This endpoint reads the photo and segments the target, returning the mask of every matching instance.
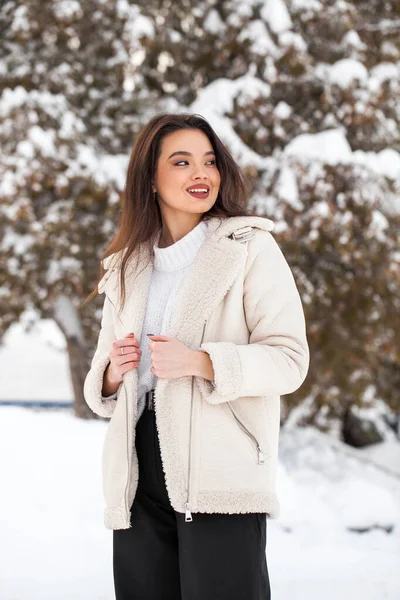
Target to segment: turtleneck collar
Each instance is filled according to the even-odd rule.
[[[153,247],[154,251],[154,268],[161,271],[174,271],[182,268],[192,263],[199,249],[203,243],[207,235],[207,225],[204,221],[200,221],[200,223],[181,239],[165,248],[159,248],[158,245],[161,233],[161,229]]]

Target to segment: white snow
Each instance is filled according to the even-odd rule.
[[[211,9],[208,13],[204,21],[203,26],[204,30],[208,31],[208,32],[216,35],[224,30],[224,24],[219,14],[215,9]]]
[[[299,211],[303,210],[304,206],[300,199],[300,197],[295,174],[291,168],[286,164],[284,164],[280,172],[276,187],[276,192],[279,198],[291,206],[294,210]]]
[[[57,0],[52,2],[52,10],[57,19],[64,22],[73,21],[82,18],[84,13],[82,8],[80,2],[73,0]]]
[[[260,19],[251,21],[243,28],[238,36],[238,42],[243,42],[247,40],[251,40],[251,52],[262,55],[269,54],[275,58],[278,56],[279,52],[270,35],[264,22]]]
[[[291,5],[292,3],[292,10],[295,11],[302,11],[300,10],[306,9],[311,10],[317,12],[322,8],[322,3],[318,0],[292,0]]]
[[[71,176],[79,174],[81,168],[90,173],[93,178],[101,185],[111,181],[115,183],[118,189],[122,189],[125,183],[127,168],[129,160],[129,156],[124,154],[114,155],[99,155],[94,148],[81,144],[77,144],[77,156],[76,163],[71,163],[68,169],[64,174],[71,177]]]
[[[33,236],[29,234],[19,234],[14,230],[9,227],[5,230],[4,236],[0,245],[1,250],[5,252],[12,248],[14,256],[21,255],[29,251],[35,240]]]
[[[281,434],[278,488],[282,508],[280,520],[268,522],[267,552],[273,595],[278,600],[355,600],[397,600],[400,596],[399,570],[400,566],[400,446],[393,431],[385,430],[385,442],[362,450],[352,449],[313,428],[298,429],[294,410]],[[103,502],[100,477],[102,445],[108,422],[77,420],[71,410],[45,411],[0,406],[0,453],[3,458],[0,524],[0,598],[6,600],[59,600],[82,599],[106,600],[114,598],[112,579],[112,534],[103,527]],[[253,202],[261,214],[273,207],[276,233],[288,227],[281,217],[285,203],[300,211],[303,207],[291,158],[308,162],[310,179],[323,163],[359,165],[400,183],[400,152],[388,147],[379,152],[352,151],[344,128],[336,127],[339,115],[327,114],[322,132],[299,135],[271,157],[260,156],[247,146],[233,128],[230,116],[236,103],[239,108],[261,98],[268,99],[278,71],[274,63],[291,44],[300,52],[308,51],[304,38],[293,30],[292,14],[305,8],[304,19],[313,19],[313,12],[324,8],[319,0],[231,0],[236,5],[223,23],[212,2],[202,27],[217,36],[228,23],[242,27],[237,41],[250,40],[252,52],[263,58],[265,81],[259,80],[251,63],[246,74],[233,80],[222,78],[201,89],[193,105],[180,108],[172,96],[164,101],[167,110],[199,113],[206,117],[243,168],[252,165],[264,173],[279,173],[274,197],[258,192]],[[4,216],[13,220],[20,209],[29,210],[29,200],[22,193],[24,182],[40,164],[37,155],[65,160],[66,171],[54,173],[57,185],[66,187],[70,178],[90,175],[100,186],[111,182],[110,203],[117,203],[125,181],[129,155],[105,155],[85,133],[86,125],[62,95],[18,86],[0,93],[0,120],[4,140],[12,136],[16,113],[25,115],[25,134],[11,154],[4,153],[11,167],[1,175],[0,195],[10,200],[3,207]],[[53,321],[39,321],[35,311],[26,311],[20,322],[32,325],[29,334],[17,323],[5,333],[0,347],[2,400],[72,401],[73,394],[64,337]],[[399,85],[400,62],[384,62],[368,70],[358,58],[367,49],[355,30],[350,29],[340,42],[350,56],[332,64],[319,63],[314,72],[324,85],[353,86],[360,81],[353,104],[360,114],[368,110],[384,84]],[[128,18],[110,65],[127,60],[124,43],[131,41],[130,66],[139,68],[146,55],[140,37],[155,38],[154,22],[143,15],[138,6],[125,0],[117,0],[116,8],[121,18]],[[311,237],[319,235],[318,228],[326,217],[344,223],[352,218],[351,212],[331,214],[326,200],[314,203]],[[59,0],[52,3],[56,17],[67,25],[84,14],[77,0]],[[82,335],[68,297],[60,297],[58,306],[64,328]],[[34,240],[31,235],[18,235],[6,228],[2,248],[15,244],[17,253],[28,252]],[[389,222],[380,210],[374,210],[369,228],[372,235],[383,240]],[[49,263],[48,278],[55,281],[63,270],[77,269],[74,257]],[[16,8],[12,28],[22,34],[31,27],[26,6]],[[276,133],[283,132],[280,121],[291,117],[293,107],[281,100],[275,108]],[[387,60],[398,61],[396,47],[386,39],[380,47]],[[398,122],[379,112],[386,131],[394,138]],[[128,71],[124,90],[140,89],[140,67],[134,79]],[[59,202],[48,210],[47,221],[58,221],[63,209]],[[59,78],[70,76],[70,65],[62,62],[57,69]],[[18,262],[15,256],[6,261],[10,273],[17,272]],[[59,127],[46,129],[41,114],[57,122]],[[369,417],[378,423],[381,408],[375,403]],[[40,59],[33,67],[39,75],[47,66]],[[30,68],[23,63],[14,74],[22,77]],[[158,67],[167,65],[172,57],[165,51]],[[168,34],[175,44],[182,34],[172,30]],[[369,389],[363,401],[375,396],[375,390]],[[259,18],[247,21],[257,7]],[[110,125],[104,122],[101,132],[108,133]],[[89,94],[101,97],[94,86]]]
[[[29,27],[28,10],[26,6],[17,6],[15,9],[14,16],[12,24],[12,29],[15,31],[28,31]]]
[[[285,102],[284,101],[280,101],[276,106],[274,110],[274,113],[278,119],[282,119],[283,120],[289,118],[293,111],[291,106]]]
[[[127,18],[125,25],[125,34],[132,46],[132,50],[137,48],[140,46],[136,42],[142,37],[154,38],[155,33],[153,21],[141,14],[139,6],[135,4],[131,3],[126,0],[117,0],[116,7],[122,18]]]
[[[370,74],[372,78],[376,78],[380,83],[382,83],[387,80],[396,79],[398,80],[400,76],[400,64],[389,63],[381,63],[371,69]]]
[[[358,33],[354,30],[350,30],[344,35],[343,40],[342,40],[344,44],[352,47],[359,50],[363,50],[366,49],[366,44],[362,42]]]
[[[333,165],[340,164],[359,164],[364,166],[376,173],[394,180],[400,180],[400,153],[395,150],[390,148],[386,148],[379,152],[366,152],[359,150],[352,152],[351,148],[345,136],[345,130],[341,127],[334,129],[330,129],[314,134],[302,134],[292,139],[285,147],[284,152],[287,156],[295,156],[302,161],[318,161],[324,163]]]
[[[384,233],[387,228],[389,227],[389,223],[385,216],[381,212],[377,210],[373,210],[372,215],[372,220],[369,226],[369,230],[373,232],[375,237],[379,240],[383,242],[385,241],[386,237]]]
[[[21,319],[21,323],[17,323],[11,326],[4,336],[0,348],[0,362],[2,366],[0,399],[7,400],[72,401],[73,393],[69,373],[68,360],[65,350],[65,338],[53,320],[47,320],[37,321],[37,314],[26,310]],[[26,333],[23,328],[31,323],[35,323],[30,332]]]
[[[55,143],[55,132],[51,130],[46,131],[42,128],[38,126],[33,126],[28,132],[28,137],[36,148],[38,148],[45,157],[53,157],[57,154]]]
[[[284,31],[279,34],[279,45],[288,47],[292,46],[301,52],[307,52],[307,45],[305,41],[302,36],[294,32],[290,31]]]
[[[386,148],[381,151],[376,153],[374,152],[364,152],[360,150],[355,151],[352,156],[353,163],[363,164],[376,173],[381,174],[393,180],[400,179],[400,153],[390,148]]]
[[[368,71],[362,63],[354,59],[342,59],[333,64],[328,71],[328,76],[330,83],[334,83],[344,88],[348,87],[354,80],[358,80],[362,83],[368,79]]]
[[[222,78],[218,79],[199,91],[198,96],[194,102],[186,109],[193,113],[201,114],[216,130],[219,137],[229,148],[231,153],[241,166],[253,165],[261,168],[269,168],[276,161],[269,157],[263,158],[244,143],[238,134],[233,129],[231,120],[225,115],[233,110],[233,102],[236,97],[243,93],[247,95],[256,88],[259,94],[268,97],[270,93],[270,86],[260,81],[250,73],[233,80]]]
[[[8,459],[3,461],[0,524],[2,539],[8,542],[1,545],[0,597],[9,600],[83,600],[89,599],[110,600],[114,598],[112,572],[112,532],[103,527],[104,503],[101,488],[101,454],[107,421],[80,421],[69,411],[36,411],[15,407],[0,407],[0,454]],[[278,475],[278,491],[281,501],[280,519],[267,522],[267,560],[273,595],[281,600],[307,599],[376,600],[381,598],[397,600],[400,590],[397,571],[400,544],[398,504],[400,483],[372,470],[368,472],[362,464],[328,448],[313,429],[286,432],[281,435],[281,464]],[[373,528],[365,533],[358,533],[348,528]],[[389,534],[384,527],[393,528]]]
[[[291,28],[293,25],[287,6],[283,0],[265,0],[260,12],[261,16],[269,25],[269,26],[276,35]]]
[[[301,134],[288,143],[285,148],[285,154],[290,155],[294,155],[299,158],[320,160],[332,165],[345,162],[349,162],[352,154],[350,146],[346,139],[344,128],[337,128],[320,132],[316,134]]]
[[[353,449],[312,428],[298,428],[292,418],[281,431],[277,486],[281,507],[280,519],[267,522],[267,559],[273,596],[280,600],[306,599],[311,600],[398,599],[400,592],[398,572],[400,552],[400,443],[392,441],[362,450]],[[2,458],[2,493],[0,497],[0,529],[3,542],[0,546],[0,597],[6,600],[110,600],[114,598],[112,568],[112,532],[105,529],[103,522],[104,503],[101,482],[101,452],[108,421],[75,419],[71,410],[31,410],[18,407],[1,406],[0,411],[0,454]],[[49,322],[41,322],[28,334],[23,334],[19,325],[10,328],[1,351],[2,374],[1,397],[20,399],[72,399],[64,342],[59,330]]]

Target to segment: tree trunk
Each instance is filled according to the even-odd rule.
[[[74,410],[75,416],[86,419],[93,418],[102,418],[95,414],[87,404],[84,398],[83,391],[83,387],[85,379],[90,367],[87,348],[79,315],[70,297],[62,293],[57,296],[54,302],[54,310],[53,317],[64,335],[66,340],[72,386],[74,395]]]
[[[74,412],[75,416],[86,419],[91,418],[100,418],[91,409],[87,404],[84,398],[83,391],[83,386],[86,375],[88,373],[90,365],[87,356],[87,348],[80,344],[76,336],[66,337],[71,379],[74,395]]]

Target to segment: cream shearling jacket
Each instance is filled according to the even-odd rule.
[[[309,353],[303,308],[291,270],[272,234],[273,222],[266,218],[246,216],[221,219],[214,217],[207,221],[208,233],[179,291],[169,333],[191,348],[207,352],[214,366],[214,384],[199,376],[185,376],[174,379],[158,378],[155,390],[155,416],[168,495],[175,512],[186,513],[187,522],[196,518],[196,513],[229,513],[266,512],[271,519],[279,516],[279,503],[275,489],[280,419],[280,396],[298,390],[308,373]],[[106,504],[104,522],[107,529],[125,529],[130,527],[130,510],[138,484],[138,462],[135,447],[135,430],[138,380],[136,368],[124,374],[116,399],[102,401],[103,374],[108,364],[113,340],[121,338],[131,331],[140,339],[153,263],[152,258],[145,249],[137,266],[128,266],[126,277],[126,303],[119,318],[116,311],[119,301],[118,252],[103,261],[107,271],[99,284],[99,293],[105,294],[98,344],[84,384],[84,395],[87,403],[97,415],[110,418],[104,442],[102,456],[103,491]]]

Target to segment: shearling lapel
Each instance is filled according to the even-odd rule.
[[[170,337],[175,337],[187,345],[190,345],[201,327],[232,286],[246,259],[247,253],[246,246],[226,236],[239,227],[255,225],[267,229],[272,229],[273,223],[267,219],[259,217],[238,217],[226,220],[221,226],[218,217],[208,221],[208,235],[190,267],[177,296],[169,333]],[[145,249],[139,264],[135,270],[128,265],[126,276],[126,300],[120,319],[125,335],[131,331],[140,339],[145,314],[153,264],[153,259]],[[119,288],[116,268],[109,277],[99,288],[100,293],[104,291],[115,306],[119,306]]]
[[[134,269],[132,266],[133,260],[127,266],[127,270],[125,276],[126,294],[124,307],[120,314],[117,318],[122,328],[121,335],[126,335],[131,332],[135,333],[135,338],[140,339],[143,322],[144,321],[151,276],[153,268],[153,261],[144,247],[140,261]],[[107,295],[114,307],[118,316],[121,299],[118,267],[114,266],[111,270],[109,277],[105,282],[99,285],[99,293],[103,292]]]
[[[240,244],[227,238],[216,238],[212,236],[207,238],[201,247],[188,271],[177,296],[170,329],[169,336],[177,338],[184,343],[190,345],[200,326],[207,320],[213,309],[223,298],[233,283],[246,256],[245,248]],[[143,270],[143,261],[137,270],[139,275],[128,269],[126,277],[126,296],[125,305],[119,319],[125,335],[131,331],[135,333],[136,338],[140,339],[146,308],[151,276],[154,262],[150,260],[149,264]],[[117,271],[115,271],[101,288],[109,298],[115,308],[120,306],[119,286],[117,280]]]
[[[246,257],[246,249],[240,244],[227,238],[216,238],[211,235],[200,248],[182,284],[177,297],[170,328],[169,335],[178,339],[187,345],[191,344],[199,329],[209,317],[213,309],[219,304],[234,282]]]
[[[220,219],[214,217],[208,221],[208,235],[204,243],[200,248],[184,280],[177,297],[169,332],[170,337],[175,337],[187,345],[191,345],[201,326],[207,321],[215,307],[220,303],[235,281],[237,276],[243,267],[247,257],[247,245],[238,242],[227,237],[232,232],[242,227],[252,226],[270,231],[275,226],[271,220],[256,216],[245,216],[243,217],[233,217],[223,220],[221,225]]]

